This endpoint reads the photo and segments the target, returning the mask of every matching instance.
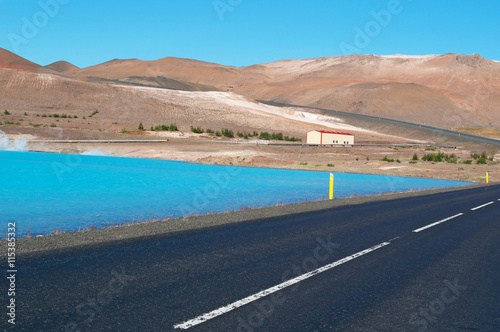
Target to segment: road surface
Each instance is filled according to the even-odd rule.
[[[357,205],[172,234],[41,254],[18,256],[16,327],[10,326],[4,316],[0,330],[31,331],[355,331],[500,331],[500,185],[437,194]]]
[[[259,102],[280,107],[293,107],[317,110],[332,114],[333,113],[350,117],[348,118],[370,119],[375,120],[381,123],[394,123],[407,126],[411,128],[417,128],[427,130],[428,133],[433,133],[428,136],[439,135],[456,139],[465,139],[472,142],[479,143],[486,143],[498,147],[500,146],[500,140],[492,138],[483,137],[459,132],[451,130],[434,127],[422,124],[418,124],[399,120],[374,116],[362,114],[340,111],[310,106],[291,104],[262,100],[256,100]]]

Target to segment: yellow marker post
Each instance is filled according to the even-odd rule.
[[[333,173],[330,173],[330,180],[329,195],[329,199],[332,200],[333,198],[334,179],[334,177]]]
[[[486,184],[490,183],[489,182],[489,174],[487,171],[486,176]]]

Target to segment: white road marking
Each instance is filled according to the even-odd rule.
[[[420,232],[424,230],[432,227],[450,220],[458,217],[462,215],[463,215],[463,213],[459,213],[459,214],[453,216],[442,220],[428,225],[418,229],[412,231],[415,233],[416,233]]]
[[[327,265],[289,280],[260,292],[247,297],[215,310],[174,326],[175,329],[181,329],[185,330],[202,323],[229,312],[233,310],[255,301],[293,285],[326,271],[359,257],[374,251],[390,244],[390,242],[384,242],[377,245],[349,256]]]
[[[477,207],[471,209],[471,211],[474,211],[487,206],[495,203],[493,202],[495,201],[492,201],[490,202]]]

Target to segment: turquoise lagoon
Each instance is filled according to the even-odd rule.
[[[0,218],[6,231],[6,223],[15,221],[19,236],[45,234],[60,231],[69,231],[127,223],[169,218],[177,218],[189,215],[238,210],[243,208],[258,207],[307,201],[323,200],[328,198],[329,172],[274,169],[210,165],[161,160],[26,152],[0,151]],[[339,173],[335,173],[335,198],[467,185],[471,182],[417,178]]]

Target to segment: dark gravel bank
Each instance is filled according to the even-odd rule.
[[[160,236],[164,234],[179,232],[253,220],[306,212],[345,206],[363,204],[372,202],[420,196],[479,187],[487,185],[480,184],[463,187],[446,188],[402,193],[359,197],[300,203],[218,214],[191,217],[175,220],[160,221],[99,229],[81,231],[28,238],[21,238],[16,240],[16,253],[21,254],[46,252],[47,254],[54,250],[60,251],[71,248],[86,246],[96,246],[105,245],[115,241],[129,241],[140,238]],[[3,238],[0,242],[0,257],[5,257],[7,252],[7,241]]]

